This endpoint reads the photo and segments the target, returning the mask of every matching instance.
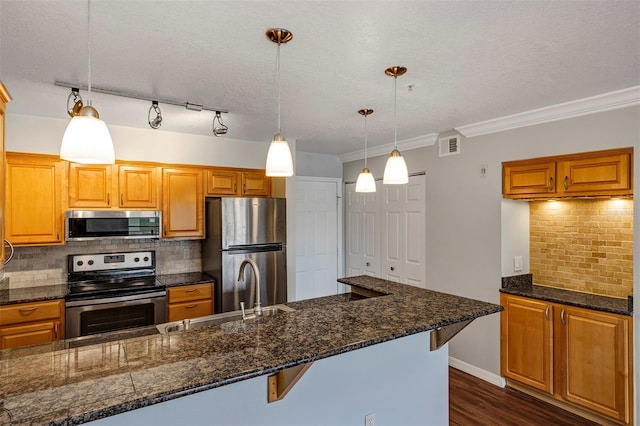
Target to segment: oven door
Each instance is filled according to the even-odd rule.
[[[136,295],[122,296],[104,299],[80,300],[67,301],[65,312],[65,338],[71,338],[92,335],[107,332],[159,324],[166,321],[167,302],[166,291],[156,292]]]

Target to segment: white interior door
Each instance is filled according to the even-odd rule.
[[[364,194],[355,192],[355,184],[345,184],[346,210],[345,220],[346,224],[346,246],[345,250],[346,256],[346,276],[355,276],[363,274],[364,240],[363,229],[364,231],[363,220],[363,216],[365,208],[364,202],[365,200]]]
[[[405,185],[383,185],[382,222],[382,251],[383,255],[382,264],[382,277],[386,279],[399,282],[403,282],[403,271],[404,247],[406,238],[404,222],[404,211],[403,213]]]
[[[365,199],[362,217],[363,226],[362,231],[362,239],[363,243],[362,252],[362,262],[363,260],[362,270],[363,274],[380,277],[380,264],[381,260],[380,245],[380,207],[379,202],[380,198],[381,182],[376,182],[377,191],[373,193],[367,193],[363,194]]]
[[[340,287],[337,282],[339,268],[338,261],[339,234],[338,203],[341,184],[340,179],[297,177],[296,183],[296,300],[300,300],[337,294]]]
[[[425,265],[426,259],[426,235],[425,212],[426,205],[425,196],[425,175],[411,177],[405,188],[404,210],[404,255],[403,264],[404,282],[416,286],[426,288],[426,269]]]

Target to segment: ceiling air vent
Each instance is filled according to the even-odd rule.
[[[439,157],[447,156],[451,155],[460,154],[460,135],[455,135],[439,138]]]

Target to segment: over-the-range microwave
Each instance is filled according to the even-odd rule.
[[[155,210],[151,211],[143,210],[68,210],[65,216],[65,241],[82,241],[104,239],[128,239],[149,238],[156,239],[160,238],[161,216],[161,211]]]

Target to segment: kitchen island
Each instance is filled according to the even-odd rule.
[[[401,421],[435,425],[447,419],[447,346],[430,352],[430,334],[436,330],[464,323],[502,310],[498,305],[418,288],[370,277],[362,276],[338,280],[375,297],[353,298],[349,294],[289,303],[296,310],[274,316],[167,334],[154,334],[75,348],[57,349],[54,344],[0,351],[0,411],[15,424],[76,424],[96,420],[112,424],[166,423],[273,424],[362,423],[367,410],[377,413],[379,425]],[[308,372],[283,400],[268,405],[266,376],[312,362]],[[332,402],[328,407],[318,402],[319,392]],[[317,406],[316,412],[306,408]]]

